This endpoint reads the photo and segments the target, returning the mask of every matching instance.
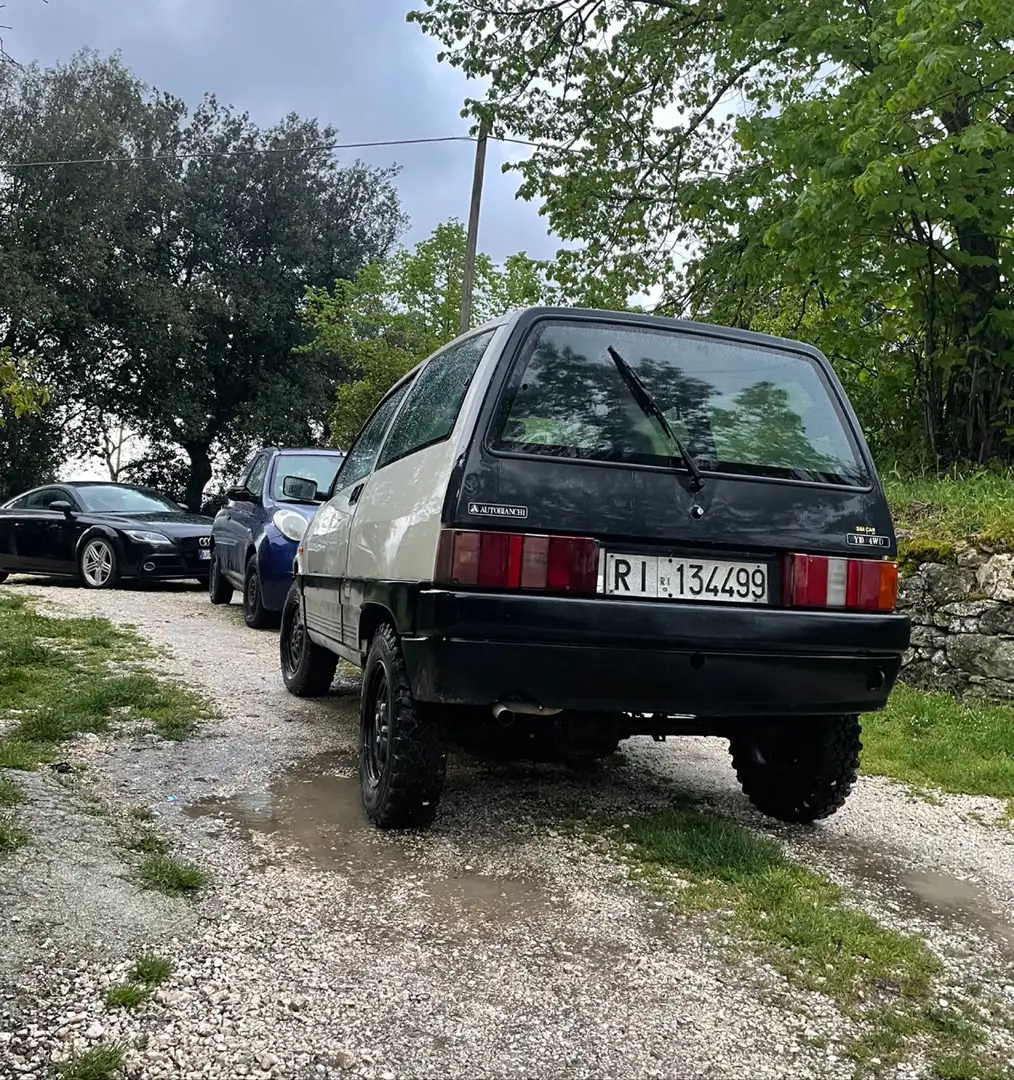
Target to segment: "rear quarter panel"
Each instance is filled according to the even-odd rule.
[[[497,328],[470,383],[449,439],[411,454],[371,474],[357,507],[350,536],[347,575],[351,579],[420,582],[432,581],[439,535],[448,488],[453,484],[485,399],[490,379],[498,369],[501,351],[510,334],[510,322]]]

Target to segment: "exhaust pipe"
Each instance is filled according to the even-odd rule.
[[[547,717],[557,715],[563,710],[554,708],[547,708],[540,705],[521,702],[498,702],[493,704],[492,709],[494,718],[506,726],[510,725],[513,721],[514,717],[518,715]]]

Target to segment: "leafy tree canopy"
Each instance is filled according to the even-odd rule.
[[[243,456],[254,441],[306,442],[325,420],[339,371],[321,354],[293,362],[292,349],[305,341],[300,306],[306,289],[350,279],[367,263],[387,254],[404,225],[393,183],[395,171],[337,163],[335,129],[291,114],[267,129],[209,95],[191,112],[180,99],[149,89],[115,58],[105,60],[86,52],[52,70],[7,68],[0,73],[0,161],[39,164],[0,168],[0,248],[3,252],[3,290],[0,294],[0,344],[35,354],[58,403],[141,430],[156,446],[176,447],[185,457],[187,472],[182,495],[190,506],[199,506],[214,463],[225,455]]]
[[[389,386],[418,363],[458,334],[467,231],[457,220],[443,224],[412,250],[402,248],[389,258],[366,266],[353,281],[337,281],[332,289],[312,288],[307,293],[305,317],[314,339],[300,354],[340,358],[349,377],[339,388],[331,425],[331,441],[346,449]],[[508,257],[502,267],[497,267],[489,256],[479,253],[476,259],[472,313],[474,326],[515,308],[554,301],[556,290],[546,279],[547,266],[519,253]]]
[[[856,392],[875,441],[941,461],[1011,455],[1014,342],[1011,284],[1014,250],[1014,6],[1003,0],[629,0],[429,0],[409,16],[443,44],[443,59],[490,84],[487,99],[467,103],[470,114],[491,120],[493,133],[522,136],[543,146],[517,165],[523,196],[542,198],[554,233],[580,245],[559,255],[561,283],[596,282],[614,293],[662,287],[664,309],[809,338],[835,358]]]

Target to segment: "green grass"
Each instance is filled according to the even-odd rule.
[[[174,966],[171,960],[152,953],[146,953],[138,957],[128,974],[126,981],[108,987],[104,996],[105,1004],[111,1008],[135,1008],[144,1003],[150,996],[153,989],[167,980],[171,974]]]
[[[7,777],[0,775],[0,809],[11,809],[17,806],[24,801],[24,794],[20,787]]]
[[[94,1047],[73,1055],[55,1066],[56,1076],[63,1080],[109,1080],[122,1075],[125,1061],[125,1049],[118,1045]]]
[[[119,1008],[130,1009],[135,1008],[148,999],[150,992],[145,986],[130,982],[125,982],[112,985],[107,988],[104,995],[105,1004],[110,1008]]]
[[[920,691],[898,683],[884,712],[864,715],[862,768],[865,773],[891,777],[918,787],[931,787],[947,792],[1014,800],[1014,705],[957,699],[946,693]]]
[[[106,620],[95,618],[55,618],[39,613],[21,597],[0,596],[0,716],[14,720],[0,740],[0,768],[29,769],[54,758],[58,744],[82,734],[108,732],[124,721],[148,721],[164,738],[179,739],[193,732],[212,713],[207,702],[188,688],[137,669],[137,663],[156,655],[136,634],[118,629]]]
[[[27,843],[27,834],[19,825],[13,811],[24,799],[23,791],[12,781],[0,774],[0,853],[13,851]]]
[[[942,965],[919,939],[880,925],[875,919],[849,905],[842,890],[818,874],[788,859],[778,843],[716,816],[691,809],[678,809],[632,822],[622,835],[632,846],[628,856],[636,876],[688,914],[708,911],[725,923],[737,949],[760,955],[792,985],[825,994],[857,1024],[858,1034],[848,1049],[859,1074],[868,1075],[919,1052],[927,1052],[951,1080],[979,1075],[991,1077],[1000,1064],[983,1050],[988,1014],[977,1006],[941,1008],[935,983]],[[967,1071],[953,1072],[954,1062]]]
[[[1014,470],[1007,468],[978,468],[952,471],[948,474],[907,477],[886,475],[881,478],[893,511],[896,527],[910,533],[915,539],[941,544],[977,535],[989,541],[1014,542]]]
[[[146,856],[138,870],[138,877],[143,887],[171,896],[192,894],[201,889],[207,882],[207,875],[193,864],[185,863],[163,853],[157,853]]]
[[[157,855],[166,854],[169,846],[168,842],[150,830],[146,830],[136,836],[126,844],[127,850],[148,855]]]
[[[129,976],[133,982],[152,987],[164,983],[172,973],[174,966],[171,960],[152,953],[146,953],[137,958]]]

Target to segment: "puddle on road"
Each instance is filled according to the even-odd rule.
[[[392,882],[405,881],[418,901],[433,907],[442,915],[466,919],[469,923],[529,920],[549,905],[550,898],[540,884],[516,879],[468,872],[466,855],[459,855],[462,871],[441,875],[426,857],[433,845],[424,835],[384,832],[371,825],[362,808],[358,773],[344,776],[330,770],[348,771],[351,766],[347,755],[322,754],[287,770],[264,791],[244,792],[228,798],[208,797],[186,807],[183,813],[192,820],[214,818],[237,823],[246,839],[256,834],[271,838],[272,864],[310,865],[320,870],[345,872],[370,888],[380,882],[388,892]]]
[[[903,886],[924,905],[939,913],[963,918],[976,923],[1000,937],[1010,946],[1014,948],[1014,927],[995,916],[988,899],[982,891],[971,883],[944,873],[928,871],[905,873],[900,879]]]

